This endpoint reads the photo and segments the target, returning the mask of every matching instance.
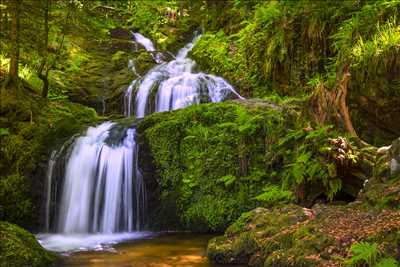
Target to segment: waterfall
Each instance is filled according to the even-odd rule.
[[[162,55],[161,53],[157,52],[156,51],[155,47],[151,40],[139,33],[132,33],[135,41],[143,46],[147,51],[151,52],[153,59],[158,63],[159,63],[163,62]]]
[[[142,178],[137,166],[137,146],[135,140],[135,129],[121,129],[111,122],[105,122],[96,127],[89,127],[86,134],[76,139],[72,152],[67,163],[63,185],[58,219],[57,232],[64,233],[111,233],[137,230],[140,229],[145,200]]]
[[[67,142],[60,150],[52,152],[48,165],[47,179],[46,220],[45,228],[48,233],[52,229],[57,235],[38,235],[43,246],[53,250],[61,251],[87,248],[91,249],[105,243],[140,236],[132,231],[142,230],[146,220],[146,195],[145,184],[138,165],[139,154],[136,139],[136,129],[134,125],[129,127],[108,121],[87,129],[86,133]],[[176,58],[168,62],[163,61],[160,52],[152,54],[157,63],[147,74],[132,81],[125,93],[124,102],[124,113],[125,117],[135,116],[141,118],[151,113],[178,109],[194,104],[209,102],[217,102],[233,98],[242,98],[229,83],[220,77],[195,71],[196,63],[188,55],[199,36],[177,52]],[[138,33],[133,33],[134,39],[149,51],[156,52],[155,48],[151,41]]]
[[[153,67],[147,74],[133,81],[126,91],[125,98],[125,110],[124,112],[126,116],[132,116],[134,111],[136,118],[141,118],[153,112],[159,112],[183,108],[190,105],[208,102],[219,102],[226,99],[237,98],[242,98],[234,89],[231,85],[222,78],[213,75],[202,73],[195,73],[196,63],[187,56],[200,36],[197,36],[189,43],[178,52],[175,59],[169,62],[162,62]],[[132,108],[132,97],[136,91],[135,102],[135,109]],[[155,46],[149,46],[150,50]],[[155,92],[155,98],[151,99]]]

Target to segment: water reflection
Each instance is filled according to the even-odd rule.
[[[114,246],[115,251],[100,251],[78,252],[64,258],[63,262],[59,266],[65,267],[68,266],[91,267],[168,267],[173,266],[214,267],[218,266],[209,263],[206,256],[206,249],[207,243],[211,236],[187,234],[163,234],[156,237],[147,239],[135,240],[128,242],[119,244]]]

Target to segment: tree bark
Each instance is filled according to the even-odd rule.
[[[48,60],[48,49],[49,27],[49,16],[50,0],[43,0],[45,1],[44,12],[44,34],[43,32],[44,42],[42,48],[41,47],[42,52],[42,56],[43,56],[41,64],[38,71],[38,76],[43,82],[42,92],[42,96],[43,98],[47,98],[48,94],[48,90],[49,84],[48,77],[49,69],[46,70],[44,75],[43,72],[44,70]]]
[[[10,55],[11,57],[9,69],[9,76],[10,82],[17,86],[18,82],[18,74],[19,52],[19,15],[21,0],[14,0],[12,1],[11,2],[11,17],[12,15],[11,24],[11,29],[10,36],[11,48]]]
[[[345,64],[341,70],[337,72],[337,84],[335,90],[330,91],[322,84],[317,88],[310,102],[312,115],[317,123],[322,125],[326,123],[336,123],[343,126],[344,130],[347,132],[358,141],[361,146],[369,146],[369,144],[362,140],[358,135],[353,125],[347,103],[348,85],[351,76],[349,64]]]
[[[346,101],[348,89],[348,83],[351,77],[348,64],[346,64],[343,68],[342,72],[342,76],[340,81],[338,85],[338,89],[335,102],[335,105],[338,109],[342,118],[345,130],[351,134],[351,136],[359,138],[353,126],[348,108]]]

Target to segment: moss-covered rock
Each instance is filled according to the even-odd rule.
[[[192,106],[182,110],[153,114],[140,121],[137,128],[142,149],[141,155],[148,155],[140,162],[146,181],[151,185],[150,198],[155,201],[152,221],[160,223],[159,227],[182,227],[196,231],[222,231],[245,211],[261,205],[274,205],[278,203],[296,201],[310,206],[319,198],[331,200],[340,192],[355,199],[365,177],[354,175],[355,171],[361,169],[362,156],[357,148],[345,138],[337,137],[337,133],[328,127],[310,128],[295,104],[286,103],[276,104],[269,101],[243,100],[212,104],[205,104]]]
[[[25,230],[15,225],[5,222],[0,222],[0,267],[42,267],[51,266],[56,259],[56,255],[47,251],[41,246],[33,235]]]
[[[245,214],[227,229],[224,236],[217,237],[209,241],[207,252],[211,261],[216,263],[247,264],[251,266],[277,266],[281,267],[314,266],[342,266],[344,259],[351,256],[350,249],[351,245],[361,241],[378,242],[382,256],[396,258],[400,234],[400,213],[396,211],[371,211],[363,208],[360,204],[355,203],[347,206],[333,206],[317,205],[310,209],[306,209],[300,206],[290,205],[269,209],[259,208]]]

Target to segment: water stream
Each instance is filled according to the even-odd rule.
[[[117,243],[147,238],[154,234],[142,231],[148,223],[146,213],[146,189],[138,163],[139,157],[135,126],[125,126],[109,121],[93,127],[89,127],[85,133],[66,144],[59,150],[53,152],[49,161],[47,177],[46,226],[46,233],[37,236],[43,246],[50,250],[61,252],[86,251],[108,251]],[[144,75],[131,82],[125,93],[125,116],[141,118],[151,113],[179,109],[190,105],[209,102],[219,102],[226,99],[241,98],[231,85],[220,77],[196,71],[196,63],[187,56],[199,37],[197,36],[177,53],[176,58],[168,62],[163,61],[161,53],[152,53],[157,64]],[[134,33],[133,38],[150,52],[156,52],[154,44],[140,33]],[[200,250],[204,252],[205,242]]]

